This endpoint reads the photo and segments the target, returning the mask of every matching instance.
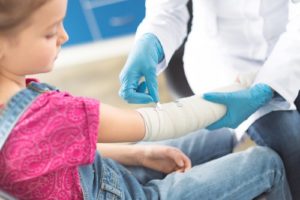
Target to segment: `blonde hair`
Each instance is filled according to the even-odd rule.
[[[22,27],[22,26],[29,18],[34,12],[50,0],[0,0],[0,33],[2,34],[9,33],[9,34],[13,33],[17,30]]]

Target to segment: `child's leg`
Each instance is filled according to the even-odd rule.
[[[277,111],[269,114],[263,117],[258,120],[249,128],[248,133],[255,142],[260,145],[264,145],[268,146],[276,151],[281,157],[283,161],[286,171],[287,177],[293,198],[296,199],[300,199],[300,192],[299,188],[300,184],[300,173],[299,169],[300,163],[300,116],[299,112],[295,111]]]
[[[192,160],[192,165],[198,165],[206,162],[223,156],[231,153],[235,143],[235,139],[233,135],[230,130],[226,129],[221,129],[214,131],[200,130],[180,138],[168,140],[157,142],[145,142],[142,144],[154,144],[169,145],[180,149]],[[144,184],[150,180],[155,179],[161,179],[165,177],[165,174],[149,169],[142,167],[127,167],[127,169],[131,171],[134,176],[138,179],[140,183]]]
[[[228,155],[223,157],[195,167],[185,173],[174,173],[170,174],[161,180],[151,180],[145,185],[144,190],[148,199],[160,199],[164,200],[171,199],[185,199],[226,200],[250,200],[264,193],[267,193],[267,198],[273,200],[287,200],[291,199],[290,193],[286,181],[284,169],[281,159],[274,151],[266,147],[254,147],[245,151]]]

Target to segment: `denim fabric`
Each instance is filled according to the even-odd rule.
[[[181,138],[159,142],[159,144],[165,144],[175,146],[182,149],[187,155],[191,156],[194,167],[186,173],[180,173],[162,174],[157,172],[153,173],[144,168],[127,168],[112,160],[101,158],[101,155],[97,153],[93,164],[79,167],[79,174],[84,197],[85,200],[104,199],[112,200],[116,199],[129,200],[159,200],[177,200],[193,199],[234,200],[247,200],[252,199],[266,192],[267,199],[278,200],[291,199],[285,176],[284,168],[282,162],[276,153],[266,147],[255,147],[245,152],[237,153],[230,153],[233,147],[233,139],[232,134],[225,129],[213,132],[200,131]],[[5,118],[10,120],[7,126],[13,126],[17,122],[18,118],[31,102],[25,99],[32,99],[38,94],[30,92],[21,95],[16,103],[23,105],[23,110],[18,107],[9,107],[12,111],[8,111]],[[37,83],[33,83],[29,90],[41,92],[54,89],[46,85]],[[1,122],[0,130],[10,131],[4,128],[4,123]]]
[[[274,151],[266,147],[254,147],[244,152],[230,154],[218,159],[214,159],[231,152],[232,148],[232,136],[223,129],[223,131],[210,132],[204,131],[194,133],[182,138],[160,142],[157,144],[165,144],[183,148],[184,152],[193,157],[193,168],[184,174],[180,173],[163,174],[158,172],[141,167],[129,167],[125,168],[115,161],[108,159],[101,159],[101,155],[96,155],[96,159],[93,165],[86,166],[80,168],[80,172],[82,180],[85,199],[99,199],[152,200],[156,199],[167,200],[174,199],[182,200],[186,199],[225,200],[249,200],[264,194],[266,199],[275,200],[289,200],[291,198],[285,175],[284,167],[280,158]],[[225,145],[216,138],[223,137]],[[225,137],[221,136],[223,132]]]
[[[275,150],[280,156],[283,161],[286,170],[286,174],[293,198],[296,200],[300,199],[300,189],[299,191],[300,183],[300,122],[300,115],[298,111],[274,111],[256,121],[253,125],[249,128],[248,133],[255,142],[260,145],[267,146]]]
[[[125,168],[114,161],[109,159],[101,159],[101,155],[96,155],[94,164],[86,166],[80,168],[81,181],[84,193],[85,199],[135,199],[159,199],[159,197],[152,198],[148,194],[146,195],[142,186],[154,179],[163,179],[166,175],[166,174],[142,167],[130,167],[128,166]],[[160,144],[173,146],[182,149],[184,153],[188,155],[191,159],[193,166],[215,159],[232,152],[234,144],[233,134],[229,130],[225,129],[213,132],[210,132],[203,130],[190,134],[187,136],[177,139],[168,140],[152,143],[154,142],[140,142],[139,144],[147,145],[148,144]],[[126,188],[126,190],[122,189],[124,194],[120,194],[121,187]],[[155,190],[154,193],[159,194]],[[97,188],[100,188],[98,192]]]
[[[31,82],[27,87],[12,97],[5,107],[3,111],[0,116],[0,151],[14,126],[17,122],[20,117],[26,110],[29,105],[35,100],[38,95],[46,91],[50,90],[54,90],[55,88],[47,84],[44,84],[35,82]]]
[[[81,184],[83,191],[85,200],[124,200],[145,200],[147,199],[143,190],[143,189],[136,179],[128,170],[118,163],[110,159],[102,158],[99,153],[96,153],[95,160],[92,165],[81,166],[79,169]]]
[[[259,147],[254,147],[244,152],[231,154],[204,164],[193,167],[192,169],[184,174],[177,173],[173,173],[160,180],[152,180],[143,186],[147,195],[147,199],[163,199],[161,200],[174,199],[186,200],[190,199],[221,200],[248,200],[253,199],[264,193],[267,193],[265,198],[272,200],[282,200],[291,199],[284,173],[284,168],[280,159],[271,149]]]
[[[140,142],[139,144],[147,145],[148,144],[156,144],[167,145],[175,147],[181,149],[191,160],[193,166],[199,165],[204,163],[231,153],[235,145],[235,140],[234,136],[229,129],[222,129],[213,131],[209,131],[202,129],[181,138],[155,142]],[[156,171],[142,167],[135,167],[127,166],[127,168],[138,180],[142,184],[146,183],[152,179],[160,179],[165,178],[166,174]]]

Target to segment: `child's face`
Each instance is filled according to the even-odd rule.
[[[34,13],[29,20],[29,25],[16,35],[17,37],[7,41],[4,46],[3,55],[1,62],[1,69],[13,75],[22,76],[46,72],[51,70],[54,62],[57,57],[62,45],[68,40],[68,36],[64,29],[62,21],[66,13],[67,4],[67,0],[51,0]]]

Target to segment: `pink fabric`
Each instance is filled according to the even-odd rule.
[[[79,97],[74,97],[66,93],[56,91],[52,91],[40,95],[24,114],[16,125],[0,153],[0,187],[19,198],[20,199],[32,199],[36,200],[57,199],[61,200],[68,199],[83,199],[82,191],[80,185],[79,175],[77,169],[79,165],[92,163],[95,155],[99,120],[99,102],[91,99]]]

